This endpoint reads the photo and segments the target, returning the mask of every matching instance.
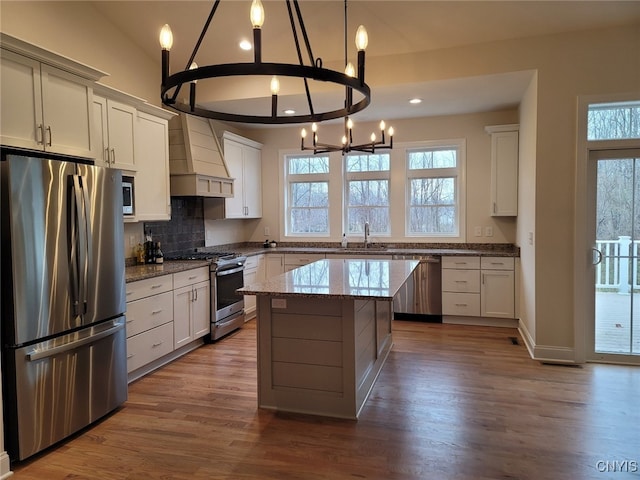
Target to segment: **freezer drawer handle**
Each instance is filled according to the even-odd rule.
[[[27,361],[35,361],[44,358],[50,357],[79,347],[85,345],[96,342],[96,341],[109,336],[125,328],[125,324],[121,322],[108,329],[91,336],[73,342],[43,350],[34,350],[26,354]]]

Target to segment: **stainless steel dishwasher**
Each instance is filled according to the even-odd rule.
[[[409,255],[394,255],[392,259],[418,260],[419,264],[412,275],[394,298],[393,303],[394,319],[410,319],[442,322],[441,277],[441,257],[431,256]]]

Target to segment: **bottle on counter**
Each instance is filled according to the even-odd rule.
[[[144,246],[145,252],[145,263],[148,264],[155,263],[154,252],[154,245],[152,239],[151,231],[150,230],[146,233]]]
[[[342,240],[341,243],[342,248],[347,248],[348,243],[347,240],[346,234],[343,234]]]
[[[145,262],[145,250],[142,244],[138,242],[138,245],[136,249],[136,255],[137,263],[140,264],[144,264]]]
[[[155,256],[155,263],[158,264],[163,264],[164,260],[164,256],[162,251],[161,248],[161,244],[159,241],[156,245]]]

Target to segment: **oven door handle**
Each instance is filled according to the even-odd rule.
[[[241,272],[244,270],[244,265],[240,265],[240,266],[228,269],[222,270],[217,270],[216,272],[216,276],[221,276],[228,275],[236,273]]]

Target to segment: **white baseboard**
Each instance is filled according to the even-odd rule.
[[[10,459],[6,451],[2,451],[4,452],[0,452],[0,480],[6,479],[12,476],[14,474],[10,469]]]
[[[523,321],[519,321],[518,329],[525,343],[527,349],[532,359],[545,363],[562,364],[576,364],[574,348],[552,346],[536,345],[535,341]]]
[[[504,318],[482,317],[458,316],[448,315],[442,315],[442,323],[449,324],[471,325],[478,326],[504,327],[513,328],[518,328],[518,319],[512,319]]]

